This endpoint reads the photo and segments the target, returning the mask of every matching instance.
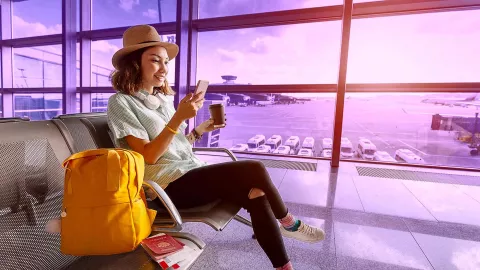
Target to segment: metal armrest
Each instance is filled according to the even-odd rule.
[[[229,150],[225,148],[215,148],[199,147],[195,147],[191,150],[193,150],[193,152],[199,151],[208,152],[223,152],[227,154],[233,161],[238,161],[238,160],[234,154]]]
[[[177,232],[182,230],[182,220],[180,215],[177,209],[169,197],[166,193],[158,184],[153,181],[149,180],[144,182],[143,184],[155,192],[157,196],[162,202],[165,207],[173,220],[173,225],[158,225],[154,224],[153,226],[156,228],[160,228],[164,231],[168,231]]]

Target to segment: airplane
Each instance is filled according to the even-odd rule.
[[[477,95],[470,98],[465,99],[465,101],[456,102],[454,105],[457,106],[475,106],[478,110],[480,107],[480,94],[477,94]]]
[[[480,95],[478,92],[477,94],[467,97],[459,98],[455,97],[449,98],[445,98],[441,97],[437,98],[430,98],[422,100],[423,103],[427,103],[443,105],[448,106],[460,106],[464,107],[473,106],[480,107]]]

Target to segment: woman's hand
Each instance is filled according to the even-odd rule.
[[[199,100],[196,102],[196,104],[198,107],[198,109],[201,109],[203,106],[205,99],[203,98]]]
[[[199,104],[196,102],[201,102],[200,106],[201,105],[203,105],[203,101],[199,98],[201,93],[194,95],[191,93],[187,95],[180,101],[177,110],[174,116],[178,118],[180,121],[184,121],[189,119],[195,117],[199,108]]]
[[[210,120],[207,120],[196,127],[195,130],[199,135],[201,135],[207,132],[211,132],[211,131],[225,127],[227,119],[225,119],[225,126],[221,127],[214,127],[214,120],[212,119],[208,119]]]

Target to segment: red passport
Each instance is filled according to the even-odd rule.
[[[184,245],[169,235],[165,234],[160,234],[155,236],[153,236],[145,239],[141,242],[144,244],[153,252],[157,255],[160,255],[175,252],[182,249]]]

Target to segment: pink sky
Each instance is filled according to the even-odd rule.
[[[475,10],[363,19],[355,19],[352,24],[348,76],[348,83],[440,82],[480,82],[480,11]],[[221,75],[229,74],[238,76],[237,83],[269,84],[337,83],[340,48],[341,28],[340,21],[326,22],[199,33],[197,79],[206,79],[213,83],[221,82]],[[92,44],[92,63],[111,69],[110,59],[113,53],[121,47],[121,39],[120,40],[97,41]],[[34,31],[40,35],[58,32],[59,25],[47,26],[35,21],[13,15],[14,30],[18,32]],[[303,7],[319,6],[319,0],[303,1]],[[321,1],[323,5],[339,4],[340,0]],[[175,67],[171,64],[169,78],[173,81]],[[59,47],[46,46],[45,49],[58,53]],[[234,0],[242,2],[246,0]]]

